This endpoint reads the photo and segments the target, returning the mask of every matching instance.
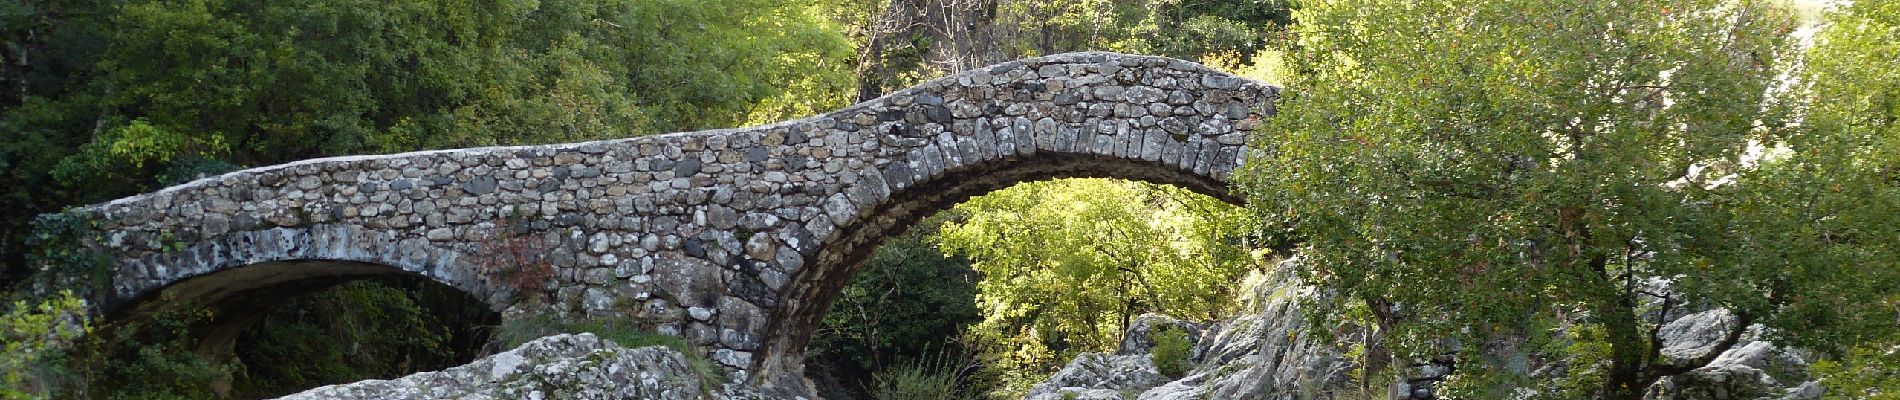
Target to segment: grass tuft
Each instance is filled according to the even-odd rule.
[[[564,320],[552,315],[542,314],[503,322],[496,330],[494,340],[502,350],[515,348],[535,339],[558,334],[589,333],[629,349],[657,346],[663,346],[683,354],[699,380],[703,393],[716,393],[726,381],[724,370],[683,338],[647,331],[632,319],[615,317],[592,318],[574,321]]]

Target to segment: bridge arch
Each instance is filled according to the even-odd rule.
[[[379,242],[384,233],[348,225],[322,225],[316,226],[242,231],[184,245],[175,238],[160,238],[175,249],[151,254],[121,263],[113,293],[106,297],[106,331],[133,330],[181,304],[208,311],[209,319],[194,322],[193,351],[212,360],[224,360],[232,356],[239,335],[274,309],[300,297],[343,283],[365,279],[416,278],[455,289],[497,312],[509,304],[501,286],[493,285],[459,253],[422,243],[400,243],[396,246],[367,246]]]
[[[535,293],[514,293],[473,261],[499,258],[501,250],[485,239],[508,231],[533,240],[555,272],[540,294],[555,300],[534,306],[565,316],[629,317],[656,331],[685,337],[738,377],[774,391],[810,393],[802,377],[802,352],[813,322],[878,241],[937,209],[1021,181],[1068,177],[1109,177],[1173,184],[1232,202],[1226,179],[1244,158],[1246,137],[1270,114],[1279,89],[1176,59],[1106,53],[1072,53],[1015,61],[967,71],[821,115],[762,126],[555,145],[477,148],[318,159],[238,171],[78,210],[95,221],[103,239],[88,245],[115,260],[107,312],[195,276],[248,270],[288,282],[334,278],[365,269],[421,275],[471,293],[497,309],[521,309]],[[209,283],[204,290],[236,290]]]
[[[1229,191],[1227,179],[1245,157],[1245,136],[1270,114],[1279,89],[1210,70],[1197,64],[1162,58],[1085,53],[1022,61],[1039,79],[1021,80],[1012,73],[1026,67],[1006,64],[951,77],[877,99],[928,113],[937,106],[953,111],[939,133],[915,135],[925,140],[881,169],[885,190],[874,187],[864,193],[845,192],[825,204],[837,228],[807,250],[806,265],[791,277],[766,331],[765,349],[754,369],[770,387],[802,388],[803,349],[832,300],[866,263],[875,247],[923,218],[968,199],[1022,182],[1066,178],[1116,178],[1174,185],[1232,203],[1241,201]],[[998,99],[985,87],[966,89],[984,82],[1015,82],[1016,95]]]

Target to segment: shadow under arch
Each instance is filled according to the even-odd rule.
[[[210,318],[194,328],[197,343],[193,350],[201,355],[212,356],[229,355],[239,333],[269,312],[298,298],[346,283],[364,280],[416,279],[454,288],[423,275],[388,266],[356,261],[326,260],[287,260],[269,262],[228,269],[184,279],[128,302],[103,318],[102,330],[109,335],[119,329],[136,329],[165,313],[180,307],[191,307],[209,311]],[[499,309],[490,303],[487,307],[499,317]],[[471,300],[480,300],[472,294],[465,292]]]
[[[177,334],[152,330],[157,322],[183,323],[185,349],[210,362],[231,365],[241,362],[240,337],[273,312],[306,297],[350,282],[369,281],[392,287],[428,287],[454,309],[472,311],[478,307],[483,313],[474,320],[442,320],[452,329],[483,332],[501,322],[502,310],[514,304],[511,293],[479,272],[481,268],[453,250],[415,241],[380,248],[357,245],[376,242],[379,233],[350,226],[319,225],[243,232],[201,242],[178,250],[123,262],[141,273],[116,276],[114,290],[101,306],[100,324],[90,335],[102,338],[91,351],[98,357],[116,359],[133,349],[125,346]],[[229,394],[233,382],[216,382],[212,391]]]

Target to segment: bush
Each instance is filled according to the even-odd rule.
[[[1179,378],[1191,367],[1192,345],[1185,330],[1175,326],[1158,327],[1153,334],[1155,345],[1152,350],[1151,359],[1162,374],[1171,378]]]
[[[959,358],[944,354],[933,357],[925,357],[898,365],[878,372],[873,375],[873,386],[871,390],[873,398],[881,400],[955,400],[974,399],[973,393],[961,390],[965,385],[964,366],[957,362]]]
[[[531,301],[545,301],[547,294],[542,290],[554,274],[553,266],[547,258],[554,245],[526,229],[518,209],[505,217],[507,221],[505,226],[496,228],[485,238],[479,242],[482,247],[488,249],[493,256],[476,260],[477,267],[486,274],[498,276],[511,288],[517,299]]]

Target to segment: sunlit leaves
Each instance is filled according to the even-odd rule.
[[[1174,187],[1095,179],[1070,179],[1022,184],[970,200],[954,209],[963,219],[945,226],[941,233],[944,250],[969,257],[982,275],[978,300],[987,317],[982,328],[1007,334],[1024,325],[1077,350],[1096,351],[1110,349],[1118,341],[1127,319],[1144,312],[1159,312],[1188,319],[1215,319],[1230,305],[1239,279],[1250,267],[1248,254],[1237,245],[1243,213],[1233,206]]]

